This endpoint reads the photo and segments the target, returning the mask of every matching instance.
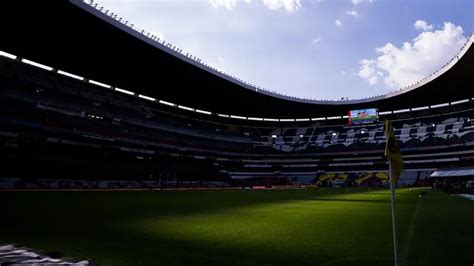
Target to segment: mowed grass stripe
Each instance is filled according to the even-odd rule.
[[[359,188],[353,189],[286,190],[270,191],[177,191],[155,192],[86,192],[70,193],[64,192],[0,193],[6,216],[0,220],[0,241],[13,242],[48,251],[58,251],[67,256],[93,260],[104,265],[329,265],[392,265],[392,248],[389,190]],[[469,254],[460,256],[457,251],[466,251],[474,247],[472,242],[474,218],[473,202],[439,192],[428,190],[426,197],[418,198],[419,190],[399,189],[397,193],[397,208],[400,243],[410,243],[407,254],[407,265],[461,265],[473,257]],[[419,210],[411,237],[409,233],[417,203]],[[449,226],[452,239],[435,230]],[[453,253],[444,259],[433,252]],[[432,237],[433,232],[440,236]]]

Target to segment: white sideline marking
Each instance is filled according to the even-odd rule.
[[[420,200],[419,197],[412,217],[410,221],[410,224],[408,230],[407,238],[405,239],[403,247],[401,251],[400,256],[401,266],[406,265],[409,248],[411,244],[415,230],[415,226],[420,207]]]

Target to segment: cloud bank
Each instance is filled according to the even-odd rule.
[[[461,27],[449,22],[445,22],[441,28],[433,31],[433,26],[423,21],[419,20],[414,23],[414,28],[424,31],[410,42],[404,42],[401,47],[388,43],[381,47],[375,49],[378,57],[370,59],[361,59],[359,69],[357,75],[361,78],[365,80],[371,85],[382,83],[389,89],[397,89],[414,83],[428,76],[450,60],[459,50],[467,40]]]

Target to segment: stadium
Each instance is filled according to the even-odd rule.
[[[133,25],[91,1],[10,1],[6,6],[15,12],[0,17],[2,28],[0,44],[0,156],[1,160],[0,187],[2,214],[0,221],[0,264],[159,265],[394,265],[393,253],[389,162],[384,154],[386,141],[384,121],[391,119],[405,165],[395,191],[398,237],[398,265],[472,265],[474,261],[474,202],[468,198],[474,194],[474,50],[472,33],[454,57],[429,76],[404,88],[380,95],[361,99],[315,100],[282,95],[256,86],[204,63],[200,59]]]

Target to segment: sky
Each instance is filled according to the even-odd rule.
[[[199,58],[204,62],[241,79],[271,91],[307,99],[337,100],[343,98],[356,99],[379,95],[407,86],[429,75],[454,57],[474,29],[474,0],[248,0],[95,0],[95,2],[140,28],[153,33],[166,41]]]

